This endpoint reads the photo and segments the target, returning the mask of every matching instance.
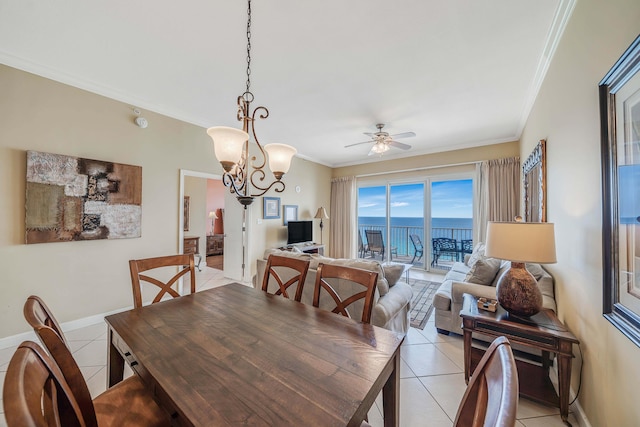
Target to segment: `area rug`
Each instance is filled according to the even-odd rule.
[[[413,295],[411,303],[410,320],[410,326],[419,329],[423,329],[432,313],[433,309],[433,299],[440,283],[431,281],[410,279],[409,284],[412,287]]]

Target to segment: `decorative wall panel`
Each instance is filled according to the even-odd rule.
[[[27,151],[26,203],[26,244],[37,243],[141,237],[142,167],[40,152]]]

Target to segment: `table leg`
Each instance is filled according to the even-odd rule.
[[[400,374],[400,349],[399,347],[394,356],[394,366],[392,371],[383,388],[383,403],[384,425],[386,427],[399,427],[399,396]]]
[[[107,388],[109,388],[123,380],[124,370],[124,359],[113,343],[113,331],[109,329],[108,339],[109,343],[108,347],[107,370]]]
[[[463,333],[464,351],[464,357],[465,379],[465,383],[467,384],[469,383],[469,379],[471,375],[471,362],[472,356],[471,358],[472,348],[472,334],[470,330],[464,329]]]
[[[570,426],[572,425],[568,422],[569,402],[569,396],[570,382],[572,358],[571,356],[559,354],[558,357],[558,388],[560,412],[562,420],[566,425]]]

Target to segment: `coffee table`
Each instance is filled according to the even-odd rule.
[[[480,333],[491,337],[506,336],[512,344],[518,344],[542,351],[542,357],[539,363],[518,356],[516,360],[519,381],[520,395],[541,403],[549,404],[559,407],[562,420],[570,427],[568,420],[569,394],[572,358],[572,346],[579,343],[575,336],[561,323],[553,311],[549,309],[543,309],[532,317],[523,317],[511,315],[498,305],[496,313],[478,309],[476,297],[464,293],[463,307],[459,315],[463,318],[465,378],[467,382],[485,350],[472,346],[472,333]],[[558,358],[558,395],[549,377],[549,353],[555,353]]]
[[[405,274],[405,277],[406,283],[409,283],[409,274],[410,270],[413,266],[413,264],[406,264],[395,262],[385,262],[381,265],[386,266],[384,265],[392,266],[396,265],[403,266],[403,271],[400,275]]]

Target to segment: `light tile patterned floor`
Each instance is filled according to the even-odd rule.
[[[451,427],[461,398],[465,389],[463,363],[462,338],[456,335],[444,336],[437,333],[433,322],[429,321],[423,331],[411,328],[406,338],[401,351],[400,425],[404,427]],[[106,388],[106,326],[102,323],[65,333],[73,351],[74,356],[81,367],[93,396],[101,393]],[[539,405],[521,397],[518,408],[517,427],[544,427],[564,426],[560,418],[558,409]],[[219,270],[204,268],[202,272],[198,273],[198,289],[201,290],[223,285],[228,283]],[[383,427],[381,395],[369,413],[369,423],[376,427]],[[15,348],[0,349],[0,383],[4,383],[6,368]],[[0,419],[0,427],[6,427],[4,415]],[[578,425],[572,413],[569,418],[574,426]],[[437,276],[426,276],[425,280],[438,280]],[[0,403],[2,398],[2,393],[0,389]]]

